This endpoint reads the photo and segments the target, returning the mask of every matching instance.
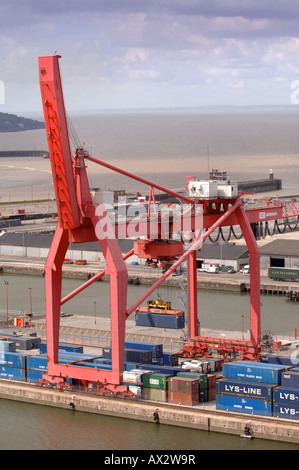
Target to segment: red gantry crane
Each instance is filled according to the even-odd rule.
[[[92,384],[101,392],[129,394],[127,386],[122,383],[124,356],[125,328],[126,319],[156,288],[184,262],[187,261],[188,279],[188,344],[183,352],[188,355],[203,353],[210,347],[218,348],[223,352],[233,349],[253,358],[258,354],[261,332],[260,293],[260,260],[258,247],[251,227],[251,223],[282,218],[282,206],[256,208],[246,211],[240,197],[199,199],[183,195],[90,156],[83,147],[77,148],[74,157],[71,153],[66,115],[59,66],[59,55],[39,56],[39,78],[52,173],[58,212],[58,222],[45,267],[46,323],[47,345],[47,372],[44,376],[44,380],[49,383],[63,384],[67,378],[78,379],[85,386]],[[198,336],[197,305],[197,277],[196,254],[207,237],[218,227],[240,225],[250,256],[250,342]],[[134,248],[123,256],[117,239],[129,236],[130,222],[117,221],[112,224],[105,210],[94,205],[92,199],[86,171],[86,161],[91,161],[150,186],[150,198],[154,199],[154,188],[174,196],[186,204],[193,240],[185,252],[183,243],[172,239],[172,223],[167,234],[160,215],[155,212],[154,216],[148,211],[147,217],[138,221],[138,232],[143,237],[134,243]],[[112,365],[111,370],[91,368],[72,364],[60,364],[58,356],[60,317],[61,306],[67,301],[104,275],[109,273],[110,281],[110,306]],[[62,265],[70,242],[91,242],[98,241],[106,262],[106,269],[94,276],[77,289],[62,299],[61,295],[62,279]],[[140,258],[171,260],[171,266],[131,307],[127,307],[127,292],[128,276],[125,260],[136,253]],[[183,230],[184,214],[176,220],[176,227]]]

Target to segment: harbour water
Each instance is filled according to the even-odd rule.
[[[164,450],[175,450],[179,449],[200,451],[213,449],[250,450],[266,449],[271,450],[298,450],[298,445],[258,440],[245,440],[238,437],[220,434],[133,421],[58,409],[5,400],[0,400],[0,449],[67,450]],[[249,301],[249,295],[247,294],[199,290],[199,315],[202,327],[210,327],[217,324],[217,328],[242,330],[242,320],[240,312],[245,312],[244,330],[247,328]],[[8,281],[8,301],[9,311],[24,312],[30,309],[30,289],[33,315],[44,313],[44,278],[37,276],[0,274],[0,308],[4,317],[6,297],[4,281]],[[286,298],[262,295],[262,317],[264,329],[273,331],[275,326],[280,333],[286,325],[298,326],[298,305],[294,302],[288,302]],[[97,311],[99,316],[108,316],[109,296],[109,284],[105,282],[93,284],[75,300],[64,305],[64,312],[90,316],[93,316],[94,302],[98,304]],[[179,306],[179,288],[169,287],[163,289],[160,293],[172,301],[174,306]],[[129,285],[129,302],[133,302],[146,287]],[[63,279],[63,289],[65,294],[77,287],[80,281],[72,279]],[[244,423],[248,417],[244,414]]]
[[[201,328],[215,328],[225,330],[237,330],[242,331],[242,326],[246,332],[250,325],[250,317],[249,313],[250,297],[248,293],[217,291],[198,289],[198,317]],[[9,311],[20,313],[30,311],[30,294],[31,292],[32,311],[38,314],[45,312],[45,302],[44,277],[35,275],[30,276],[0,273],[0,311],[6,312],[6,287],[4,281],[8,281],[7,291]],[[274,335],[284,335],[287,340],[290,334],[294,335],[295,327],[299,331],[298,302],[288,301],[286,297],[268,294],[261,294],[261,303],[262,331],[270,332]],[[109,295],[109,284],[105,282],[96,282],[62,306],[63,313],[95,317],[95,308],[97,317],[109,317],[110,300]],[[182,292],[180,287],[163,286],[156,291],[163,300],[172,302],[172,308],[183,308],[179,298]],[[128,308],[147,290],[148,286],[144,285],[128,285]],[[62,296],[66,295],[83,283],[79,280],[64,278]]]
[[[141,112],[118,112],[71,115],[71,119],[81,142],[85,144],[91,155],[170,188],[184,188],[185,176],[194,175],[199,178],[207,178],[209,169],[216,168],[227,171],[231,178],[240,181],[257,178],[267,178],[271,168],[275,177],[282,179],[284,191],[293,194],[299,194],[299,182],[297,176],[299,172],[299,139],[298,132],[299,110],[295,106],[288,109],[254,109],[229,111]],[[53,189],[50,162],[41,158],[1,158],[0,197],[2,202],[35,198],[53,196]],[[105,189],[125,189],[129,192],[148,191],[145,186],[93,163],[88,163],[88,174],[91,187],[99,187]],[[1,133],[0,150],[35,149],[47,150],[46,132],[43,129],[18,133]],[[71,148],[75,151],[75,144],[71,139]],[[33,118],[42,118],[37,115]]]
[[[0,400],[0,450],[91,450],[140,451],[144,450],[167,451],[175,451],[184,450],[188,451],[219,450],[298,450],[298,446],[294,444],[265,441],[257,439],[250,440],[242,439],[238,436],[229,436],[222,434],[196,430],[186,429],[165,425],[159,425],[120,418],[108,417],[69,410],[64,410],[6,400]],[[244,416],[244,423],[248,419]]]
[[[299,110],[295,107],[288,109],[216,111],[99,113],[70,116],[80,138],[86,145],[92,155],[102,159],[173,189],[184,187],[185,175],[194,175],[199,178],[206,178],[209,170],[215,168],[227,171],[233,179],[241,181],[256,178],[266,178],[272,168],[275,176],[282,179],[284,191],[290,194],[299,194],[299,139],[298,128]],[[243,440],[237,437],[151,424],[74,412],[9,401],[0,400],[0,448],[12,450],[19,449],[96,449],[136,450],[148,449],[167,450],[187,449],[198,450],[233,449],[252,450],[261,449],[274,450],[299,449],[296,445],[254,440]],[[49,159],[8,159],[3,158],[0,162],[0,202],[29,199],[54,197]],[[249,326],[249,298],[247,294],[215,293],[199,291],[199,316],[202,327],[212,327],[241,329],[243,319],[245,331]],[[44,312],[44,298],[43,279],[36,276],[1,275],[0,279],[9,281],[8,290],[9,309],[25,311],[30,309],[30,290],[32,295],[33,312]],[[298,327],[297,320],[298,305],[275,296],[262,296],[262,329],[280,334]],[[103,315],[108,312],[107,283],[97,283],[88,290],[88,297],[83,294],[63,307],[65,312],[93,315],[94,302],[97,302],[97,310]],[[125,189],[129,192],[145,191],[139,184],[89,163],[88,172],[91,187],[100,187],[104,189]],[[47,149],[46,135],[44,130],[1,134],[0,150],[31,149]],[[0,310],[5,311],[5,284],[0,282]],[[65,294],[72,290],[77,281],[66,280],[64,284]],[[129,297],[134,299],[137,292],[130,289],[143,289],[142,286],[130,286]],[[171,302],[177,303],[177,291],[171,288]]]

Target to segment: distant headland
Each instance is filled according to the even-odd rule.
[[[0,113],[0,133],[5,132],[16,132],[30,130],[39,129],[43,129],[45,126],[44,122],[28,118],[20,117],[16,115],[7,113]]]

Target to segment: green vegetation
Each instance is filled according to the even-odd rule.
[[[0,112],[0,132],[15,132],[29,130],[37,129],[41,129],[45,127],[44,123],[40,121],[22,117],[13,114],[3,113]]]

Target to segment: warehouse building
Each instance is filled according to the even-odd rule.
[[[247,247],[244,245],[236,245],[233,243],[225,243],[221,244],[211,243],[204,243],[201,250],[197,255],[197,267],[200,269],[203,263],[215,264],[223,267],[232,267],[236,271],[238,271],[246,265],[249,264],[249,255]]]
[[[0,256],[16,256],[46,259],[53,237],[53,233],[49,233],[5,232],[0,238]],[[232,267],[236,272],[245,265],[249,263],[248,247],[232,244],[218,244],[207,242],[203,244],[201,251],[197,251],[197,267],[201,268],[202,263],[218,264],[220,266]],[[99,243],[96,241],[88,243],[70,243],[66,256],[73,260],[84,259],[88,262],[105,261],[101,251]],[[134,241],[131,239],[120,239],[119,243],[122,253],[126,253],[132,249]],[[128,259],[128,263],[137,262],[141,262],[135,255]]]
[[[270,267],[295,268],[299,268],[299,242],[296,240],[287,240],[277,239],[267,244],[260,248],[261,260],[261,275],[267,275],[267,269]]]

